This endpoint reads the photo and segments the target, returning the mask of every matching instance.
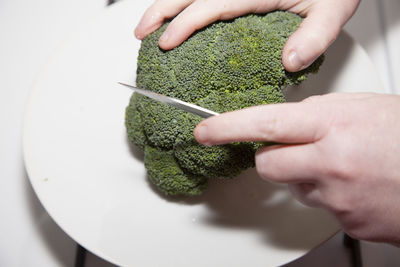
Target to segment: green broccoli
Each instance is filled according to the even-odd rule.
[[[294,73],[286,72],[281,62],[281,52],[287,39],[298,27],[303,19],[293,13],[277,11],[264,15],[248,15],[229,21],[222,21],[214,23],[192,35],[189,39],[173,50],[167,51],[161,50],[158,45],[158,39],[169,23],[167,23],[143,40],[139,51],[136,82],[137,86],[199,105],[217,112],[224,112],[261,104],[280,103],[285,101],[281,88],[286,85],[296,84],[306,79],[308,73],[317,72],[324,58],[319,58],[306,70]],[[134,93],[126,110],[126,126],[130,141],[145,151],[144,162],[151,181],[166,195],[197,195],[202,193],[206,187],[208,179],[214,177],[236,177],[241,171],[254,166],[254,155],[260,144],[250,142],[208,147],[198,144],[193,135],[193,129],[203,119],[197,116],[157,102],[143,96]]]

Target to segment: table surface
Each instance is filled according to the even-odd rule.
[[[0,119],[1,126],[0,137],[0,211],[2,215],[0,222],[0,266],[74,266],[76,243],[63,232],[51,219],[41,205],[32,190],[24,168],[21,149],[22,123],[25,103],[37,75],[57,49],[79,26],[89,22],[98,12],[106,8],[107,1],[91,0],[82,1],[76,0],[63,1],[59,0],[2,0],[0,4]],[[400,52],[398,48],[400,41],[400,0],[363,0],[355,15],[344,28],[365,48],[375,66],[387,93],[400,93],[400,69]],[[391,246],[361,242],[364,266],[400,266],[400,250]],[[112,266],[112,265],[89,253],[85,266]]]

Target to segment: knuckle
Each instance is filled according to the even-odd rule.
[[[328,166],[325,169],[325,173],[327,177],[331,177],[337,180],[349,180],[352,172],[352,168],[351,164],[350,164],[344,160],[340,162],[338,159],[338,162],[332,163]]]
[[[289,184],[289,188],[294,197],[303,204],[312,207],[321,207],[321,202],[316,184],[312,183],[302,183],[298,184]]]
[[[348,225],[349,223],[354,221],[354,215],[360,212],[360,203],[364,203],[357,193],[352,192],[351,187],[347,182],[341,182],[333,181],[329,179],[330,181],[323,186],[321,192],[322,195],[321,198],[323,202],[323,206],[328,210],[344,225]]]
[[[343,194],[339,193],[334,194],[330,193],[332,194],[326,195],[323,197],[324,201],[324,206],[330,211],[340,220],[344,217],[351,211],[353,210],[352,205],[353,207],[353,203]]]
[[[233,17],[232,14],[232,9],[231,11],[232,6],[230,5],[229,1],[223,0],[225,1],[220,1],[219,4],[220,4],[219,9],[220,10],[218,16],[218,18],[223,20],[228,19]]]
[[[272,116],[270,117],[272,118],[265,118],[261,119],[261,121],[256,124],[256,134],[258,135],[262,138],[267,141],[272,141],[277,137],[280,126],[279,124],[280,124],[278,119]]]
[[[333,43],[339,33],[336,29],[332,29],[331,28],[332,32],[327,32],[325,27],[318,25],[320,26],[314,26],[315,28],[311,30],[307,29],[304,27],[302,27],[303,33],[307,31],[306,40],[308,44],[309,44],[312,49],[315,58],[323,53],[331,43]]]
[[[350,151],[345,151],[344,149],[340,149],[335,155],[336,155],[335,159],[329,161],[329,164],[326,165],[324,169],[324,176],[328,177],[333,180],[341,182],[354,183],[358,179],[364,175],[363,168],[360,168],[358,162],[357,154],[353,155],[351,151],[352,149],[349,145],[345,148]]]

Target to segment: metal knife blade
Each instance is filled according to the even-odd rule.
[[[120,82],[118,82],[119,84],[127,87],[132,89],[138,93],[148,97],[155,100],[169,105],[202,117],[207,118],[213,116],[219,115],[219,113],[210,110],[191,103],[186,102],[178,99],[167,96],[161,94],[135,87],[131,85]]]

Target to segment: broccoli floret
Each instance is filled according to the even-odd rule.
[[[213,91],[206,97],[197,101],[197,104],[201,106],[217,112],[223,112],[236,110],[251,106],[276,103],[281,103],[285,101],[284,96],[280,88],[269,86],[263,86],[258,88],[253,89],[249,89],[245,91],[236,91],[232,92],[228,90],[222,91]]]
[[[307,74],[316,72],[323,61],[323,57],[318,58],[310,67],[301,72],[289,73],[285,70],[281,62],[281,52],[287,39],[298,27],[303,18],[291,13],[278,11],[263,15],[248,15],[233,20],[216,22],[193,34],[189,39],[173,50],[165,51],[159,48],[158,39],[166,28],[168,23],[144,39],[139,52],[136,83],[138,87],[181,99],[208,108],[217,112],[223,112],[245,108],[250,106],[285,102],[281,89],[285,85],[297,84],[307,78]],[[234,177],[247,168],[254,166],[254,153],[261,144],[253,143],[236,143],[222,146],[206,147],[197,143],[193,136],[193,129],[203,119],[197,116],[157,102],[134,93],[126,112],[126,125],[129,139],[145,151],[145,165],[151,181],[164,193],[170,195],[198,195],[206,188],[207,180],[212,177]]]
[[[144,132],[142,118],[141,114],[138,109],[138,106],[143,102],[137,98],[142,97],[138,94],[133,94],[130,100],[129,106],[126,108],[125,117],[125,123],[127,130],[128,138],[132,143],[136,145],[143,150],[144,150],[146,143],[146,136]]]
[[[174,148],[174,154],[181,168],[186,170],[190,173],[195,173],[207,177],[234,177],[247,168],[254,167],[254,155],[255,151],[253,143],[237,143],[219,146],[206,147],[197,143],[193,137],[189,137],[188,140],[177,140],[176,146]]]
[[[200,195],[207,186],[207,178],[203,176],[199,176],[188,173],[181,169],[174,156],[172,150],[166,151],[156,148],[147,145],[144,150],[145,154],[144,161],[146,167],[151,181],[154,184],[166,195],[175,195],[183,193],[187,195]]]

